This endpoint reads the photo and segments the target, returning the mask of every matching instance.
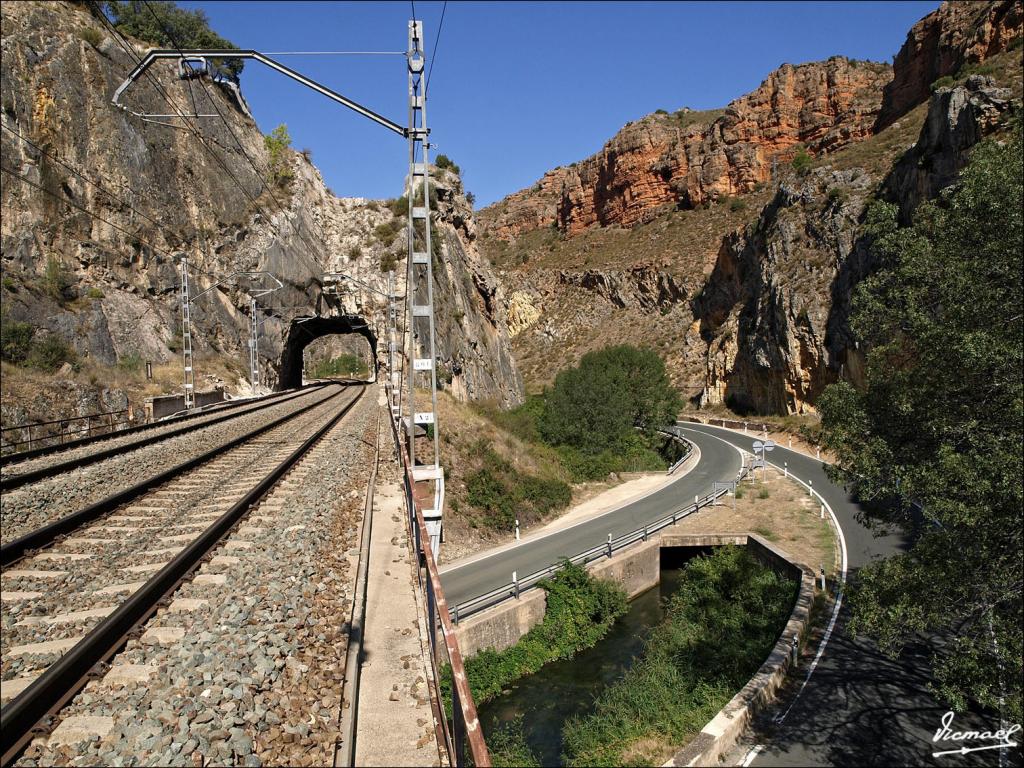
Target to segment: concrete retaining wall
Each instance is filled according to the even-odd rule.
[[[157,396],[145,400],[144,406],[146,421],[150,422],[178,412],[185,408],[183,393],[182,395]],[[195,392],[195,407],[200,407],[224,401],[224,390],[219,388],[208,392]]]
[[[733,747],[746,727],[757,712],[773,700],[786,675],[791,663],[790,649],[794,638],[802,638],[806,629],[814,593],[814,574],[796,564],[785,553],[758,536],[749,534],[742,537],[749,548],[766,562],[788,570],[790,574],[799,576],[800,584],[796,601],[786,626],[766,660],[746,685],[719,712],[690,743],[677,752],[664,766],[696,766],[717,765],[723,754]],[[680,536],[676,539],[703,539],[702,546],[713,545],[712,536]],[[723,540],[737,538],[734,536],[719,536]],[[678,546],[694,546],[681,542]]]
[[[512,646],[533,627],[541,622],[546,612],[546,592],[541,589],[534,589],[527,592],[518,600],[511,599],[462,621],[457,625],[455,634],[464,659],[467,659],[485,648],[493,648],[500,651]]]
[[[645,542],[639,542],[610,558],[594,562],[587,567],[596,577],[614,580],[625,589],[630,599],[660,583],[661,549],[703,549],[732,544],[746,547],[762,562],[800,582],[797,598],[789,620],[768,658],[751,679],[702,730],[695,739],[675,754],[666,766],[716,765],[723,754],[733,747],[753,716],[765,705],[773,700],[787,673],[790,663],[790,650],[793,638],[803,638],[815,590],[814,573],[795,562],[782,550],[756,534],[676,534],[669,528]],[[505,650],[542,621],[546,610],[546,593],[538,588],[525,593],[519,600],[509,599],[461,622],[455,631],[464,659],[486,648]]]

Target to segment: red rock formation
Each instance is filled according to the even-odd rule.
[[[947,2],[913,26],[894,61],[894,79],[885,87],[882,112],[879,117],[878,130],[884,128],[930,96],[930,86],[936,79],[957,73],[965,64],[978,63],[1008,48],[1013,41],[1021,37],[1024,14],[1020,0],[998,0],[994,2]]]
[[[517,193],[481,212],[480,219],[493,236],[507,240],[531,230],[554,224],[571,236],[593,226],[632,226],[652,217],[665,205],[678,204],[691,208],[709,199],[750,191],[758,183],[770,179],[773,161],[786,160],[797,145],[805,145],[813,153],[831,151],[871,133],[880,108],[882,87],[892,75],[888,65],[853,61],[836,56],[828,61],[794,66],[786,64],[771,74],[757,90],[706,116],[684,110],[676,115],[654,114],[626,126],[599,153],[578,164],[549,172],[535,187]]]

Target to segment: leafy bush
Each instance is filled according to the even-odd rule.
[[[30,351],[35,328],[28,323],[10,320],[4,317],[0,322],[0,356],[4,360],[14,363],[21,363],[25,361]]]
[[[537,756],[533,753],[526,741],[522,723],[522,715],[486,734],[487,745],[492,761],[492,765],[496,768],[541,768],[541,763]]]
[[[440,154],[436,157],[435,164],[439,169],[449,170],[457,175],[461,175],[461,169],[444,154]]]
[[[281,124],[269,134],[264,136],[264,142],[268,157],[269,182],[273,184],[285,184],[294,176],[289,164],[288,150],[291,144],[291,138],[285,124]]]
[[[803,175],[809,171],[813,163],[813,159],[809,153],[802,147],[798,149],[791,162],[791,165],[798,174]]]
[[[45,372],[53,372],[65,363],[77,363],[77,356],[73,349],[59,336],[53,333],[45,335],[39,342],[33,342],[25,360],[26,365]]]
[[[138,352],[132,352],[118,358],[117,362],[117,366],[120,370],[131,373],[137,373],[141,371],[145,362],[142,357]]]
[[[99,30],[92,27],[84,27],[78,31],[79,37],[93,48],[98,48],[98,47],[102,41],[103,37]]]
[[[103,299],[105,296],[104,292],[98,287],[90,287],[87,293],[88,298],[93,299]]]
[[[478,521],[488,527],[500,530],[512,530],[516,519],[525,525],[539,520],[554,510],[566,507],[571,500],[571,488],[564,482],[556,478],[546,478],[517,471],[513,465],[494,452],[485,441],[480,441],[473,452],[481,457],[482,467],[466,476],[467,503],[482,514]]]
[[[383,274],[394,270],[397,264],[397,257],[393,252],[387,251],[381,255],[380,262],[380,270]]]
[[[354,245],[349,249],[348,256],[349,261],[355,261],[361,258],[362,254],[362,250],[358,245]]]
[[[467,201],[471,207],[475,206],[476,199],[474,193],[470,192],[466,192],[465,197]]]
[[[604,689],[598,696],[591,714],[570,719],[562,729],[567,765],[623,765],[629,753],[633,764],[662,764],[661,747],[685,743],[742,687],[770,653],[791,609],[797,583],[760,564],[744,547],[724,546],[707,556],[695,558],[687,564],[679,588],[668,601],[665,620],[650,633],[641,658],[620,680]]]
[[[42,282],[44,292],[49,296],[59,302],[63,302],[65,298],[65,291],[70,287],[72,282],[70,276],[58,258],[52,255],[48,257]]]
[[[121,1],[111,0],[105,3],[107,14],[119,31],[153,43],[162,48],[238,49],[235,45],[215,33],[210,27],[208,18],[202,10],[186,10],[167,0],[133,0]],[[244,59],[214,59],[210,62],[223,73],[234,78],[238,77],[244,66]]]
[[[482,651],[465,662],[466,671],[475,703],[479,706],[496,696],[517,679],[535,672],[549,661],[572,658],[578,653],[595,645],[611,628],[615,621],[627,611],[628,603],[624,591],[612,582],[595,578],[583,567],[565,561],[553,577],[538,584],[547,591],[547,609],[544,619],[512,646],[500,653],[491,648]],[[450,707],[451,669],[447,667],[442,670],[442,685],[445,691],[445,701]]]
[[[399,218],[394,218],[376,226],[374,232],[375,236],[379,242],[386,247],[390,247],[405,226],[405,221]]]

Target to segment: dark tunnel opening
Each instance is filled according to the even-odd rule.
[[[375,335],[361,316],[342,316],[340,317],[316,317],[300,322],[293,319],[284,343],[278,379],[278,390],[300,387],[302,383],[305,348],[322,336],[342,334],[356,334],[365,338],[369,345],[371,353],[370,358],[376,366],[377,352],[377,340]]]

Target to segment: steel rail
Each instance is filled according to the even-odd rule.
[[[152,577],[118,608],[91,631],[27,688],[0,711],[0,763],[9,766],[33,737],[35,729],[49,716],[55,713],[93,677],[103,671],[102,664],[114,655],[135,629],[148,619],[232,529],[251,508],[332,428],[354,407],[365,391],[365,387],[359,389],[355,397],[305,441],[240,500],[213,523],[188,546]],[[348,390],[343,390],[318,404],[328,402]]]
[[[705,495],[694,504],[679,509],[655,522],[616,537],[605,543],[590,548],[567,558],[570,563],[583,565],[610,556],[616,552],[635,543],[646,540],[652,535],[672,525],[715,501],[726,493],[725,489]],[[459,604],[452,606],[451,613],[452,622],[456,624],[462,619],[522,594],[526,590],[536,587],[539,582],[552,575],[560,568],[560,564],[552,564],[526,576]],[[743,466],[737,476],[737,481],[741,481],[749,471],[749,467]]]
[[[233,409],[259,401],[266,401],[272,399],[280,399],[286,395],[293,394],[295,390],[285,390],[260,398],[252,398],[227,401],[197,408],[193,412],[167,418],[149,423],[57,444],[24,451],[13,452],[0,456],[0,467],[15,463],[19,463],[55,453],[71,450],[98,442],[136,434],[206,416],[215,411]],[[21,427],[10,427],[6,429],[27,429],[28,425]],[[83,419],[88,417],[73,417],[64,421],[75,419]]]
[[[304,406],[297,410],[282,416],[266,424],[144,480],[26,534],[0,547],[0,566],[6,567],[35,550],[53,543],[59,537],[67,534],[187,471],[215,458],[220,454],[246,442],[278,426],[343,393],[344,388],[338,393]]]
[[[115,446],[79,457],[0,479],[0,490],[9,491],[27,484],[52,477],[138,449],[146,447],[183,434],[219,424],[238,417],[258,412],[267,408],[284,403],[310,393],[309,389],[300,391],[286,396],[263,400],[255,404],[249,401],[250,409],[232,409],[207,421],[189,424],[123,445]]]

